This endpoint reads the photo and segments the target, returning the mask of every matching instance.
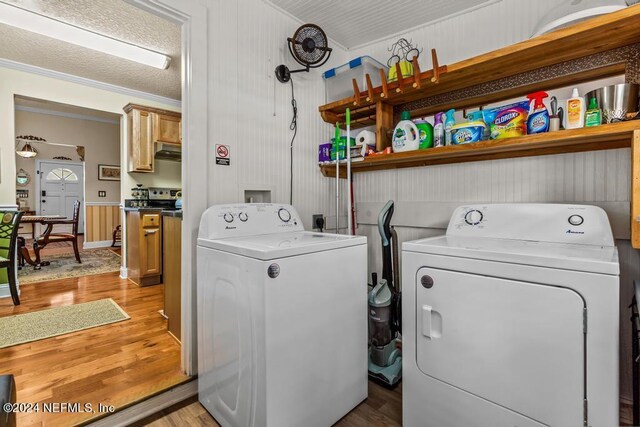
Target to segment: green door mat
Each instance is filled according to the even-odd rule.
[[[0,348],[2,348],[52,337],[130,319],[129,315],[118,305],[111,298],[90,302],[55,308],[0,318]]]

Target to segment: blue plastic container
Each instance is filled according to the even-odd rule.
[[[378,69],[382,68],[387,76],[388,71],[388,67],[369,56],[362,56],[356,58],[341,66],[330,69],[322,74],[325,82],[326,104],[349,97],[353,95],[353,88],[352,79],[355,78],[361,91],[365,91],[367,87],[365,74],[369,74],[374,88],[382,84]]]

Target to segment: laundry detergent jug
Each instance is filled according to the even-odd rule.
[[[404,110],[401,114],[401,120],[397,125],[393,133],[392,144],[393,152],[401,152],[415,150],[419,148],[420,141],[418,127],[410,120],[410,113]]]

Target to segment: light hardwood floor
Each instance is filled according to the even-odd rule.
[[[187,380],[187,376],[180,372],[180,346],[167,332],[166,320],[157,313],[162,307],[163,290],[162,285],[141,288],[126,280],[120,279],[117,273],[98,275],[29,284],[21,287],[21,306],[13,306],[10,298],[0,299],[0,317],[106,298],[111,298],[131,316],[130,320],[7,348],[0,350],[0,374],[13,373],[16,377],[18,402],[72,402],[91,403],[95,409],[100,402],[120,408]],[[18,414],[18,426],[68,426],[83,422],[98,415],[90,413],[39,413]]]
[[[368,398],[338,422],[336,427],[398,427],[402,425],[402,398],[401,385],[392,390],[383,387],[369,381],[369,394]],[[141,427],[145,426],[160,427],[201,426],[219,427],[219,425],[198,401],[197,397],[193,397],[131,425],[134,427]],[[622,403],[620,411],[620,420],[621,426],[632,426],[631,406]]]
[[[50,301],[35,305],[33,300],[29,306],[39,309],[61,305],[76,297],[78,303],[103,297],[88,298],[88,294],[98,286],[116,287],[123,295],[119,299],[109,295],[140,325],[122,332],[123,335],[136,334],[130,341],[124,338],[106,341],[90,352],[96,357],[92,362],[81,362],[83,367],[90,367],[93,373],[70,381],[66,374],[54,375],[37,386],[21,391],[20,378],[18,386],[18,401],[23,402],[33,402],[33,396],[44,396],[51,402],[61,402],[64,396],[76,396],[76,401],[85,402],[84,395],[97,396],[95,402],[122,402],[119,407],[153,393],[155,384],[142,374],[126,378],[125,371],[140,369],[151,356],[147,349],[156,347],[165,348],[166,364],[159,363],[159,358],[153,358],[154,366],[162,366],[157,372],[158,376],[168,375],[158,388],[185,381],[186,377],[175,370],[180,363],[179,346],[172,340],[166,341],[166,321],[158,319],[157,311],[161,309],[161,286],[140,288],[127,281],[118,279],[116,275],[93,276],[100,280],[67,279],[78,283],[62,285],[59,292],[51,292]],[[342,427],[402,426],[402,399],[401,386],[389,390],[369,381],[369,397],[335,425]],[[194,397],[157,413],[132,425],[136,427],[149,426],[157,427],[202,426],[220,426]],[[27,417],[22,415],[19,419],[19,426],[38,425],[45,421],[47,425],[68,425],[72,422],[81,422],[88,417],[68,416]],[[620,426],[632,426],[632,414],[630,405],[620,404]],[[45,346],[40,357],[24,357],[26,369],[46,359],[51,351],[50,346]],[[138,297],[146,298],[148,307],[139,307],[141,317],[134,319],[133,301],[126,307],[126,301]],[[49,247],[49,255],[70,252],[72,247],[64,244],[56,244]],[[22,292],[33,292],[37,286],[45,285],[49,287],[58,286],[61,281],[22,286]],[[106,351],[104,360],[109,366],[101,367],[100,350],[114,345],[119,346]],[[10,301],[0,300],[0,317],[6,315]],[[124,353],[138,353],[142,360],[128,359]],[[0,374],[11,371],[3,362],[0,366]],[[2,349],[0,353],[0,360],[4,360],[9,349]],[[140,330],[143,325],[151,326],[148,335]],[[75,288],[72,296],[63,296],[68,292],[65,288]],[[156,325],[159,321],[164,325],[159,332]],[[56,293],[59,301],[55,303],[51,300]],[[27,377],[36,377],[41,370],[36,370],[33,375]],[[18,357],[14,357],[9,363],[17,363]],[[50,386],[56,388],[55,397],[52,389],[47,391]],[[89,333],[85,331],[70,335]],[[95,329],[108,328],[115,324]],[[14,348],[29,346],[25,344]],[[59,354],[54,359],[61,359]]]
[[[369,397],[357,407],[338,422],[335,426],[345,427],[385,426],[392,427],[401,427],[402,411],[401,386],[390,390],[369,381]],[[219,425],[214,419],[194,397],[171,407],[131,425],[130,427],[140,427],[144,426],[161,427],[196,426],[219,427]]]

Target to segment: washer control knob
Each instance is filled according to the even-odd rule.
[[[280,208],[278,211],[278,215],[280,219],[284,222],[289,222],[291,219],[291,214],[288,210],[284,208]]]
[[[475,210],[471,210],[466,213],[464,218],[466,223],[470,225],[476,225],[480,223],[483,219],[483,214],[478,210],[473,209]]]
[[[234,219],[233,215],[230,213],[225,213],[223,217],[224,219],[227,223],[231,223]]]
[[[568,221],[571,225],[576,226],[583,224],[584,220],[584,219],[582,216],[578,215],[571,215],[568,219]]]
[[[239,212],[238,218],[241,220],[239,221],[246,222],[248,219],[248,215],[246,213],[242,212],[240,214]]]

